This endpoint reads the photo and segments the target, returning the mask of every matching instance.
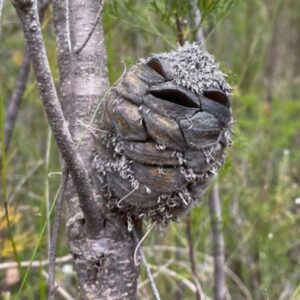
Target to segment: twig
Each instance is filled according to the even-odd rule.
[[[12,136],[19,110],[23,95],[26,88],[27,81],[29,76],[30,66],[30,58],[28,50],[26,48],[22,64],[19,71],[18,75],[16,79],[16,86],[10,98],[5,123],[5,148],[6,152],[8,151],[10,144]]]
[[[49,62],[47,57],[44,43],[41,32],[41,27],[38,18],[37,5],[36,0],[10,0],[16,9],[22,24],[23,29],[26,41],[28,45],[33,68],[41,95],[41,99],[49,121],[53,134],[64,160],[69,168],[73,181],[76,188],[81,208],[83,212],[85,219],[86,230],[89,235],[94,237],[98,235],[102,227],[99,216],[100,214],[88,176],[86,169],[71,136],[67,123],[64,118],[60,103],[56,91],[50,69]]]
[[[169,260],[163,265],[158,267],[158,270],[153,274],[153,278],[155,278],[160,275],[160,270],[161,266],[163,269],[163,267],[168,268],[174,261],[175,260],[171,259]],[[142,288],[150,282],[149,279],[147,279],[142,282],[138,284],[138,290],[142,289]]]
[[[183,25],[182,21],[178,16],[177,14],[176,17],[176,22],[177,34],[177,38],[180,45],[183,46],[185,43],[185,38],[183,30]]]
[[[188,250],[184,248],[182,248],[171,246],[159,245],[155,245],[150,248],[151,247],[144,247],[145,250],[151,255],[153,255],[153,251],[163,251],[179,253],[182,255],[188,255]],[[250,293],[245,285],[241,280],[229,267],[225,265],[225,272],[237,285],[246,297],[245,299],[249,300],[253,300],[253,299]],[[213,263],[214,259],[213,257],[204,253],[201,253],[197,251],[196,254],[199,257],[204,257],[205,261],[210,265]]]
[[[46,211],[46,215],[49,215],[50,207],[50,199],[49,180],[48,176],[49,170],[50,157],[51,149],[51,131],[49,127],[48,128],[47,141],[46,145],[45,162],[45,175],[44,173],[45,180],[45,184],[44,191],[45,195]],[[47,235],[48,259],[49,257],[50,250],[51,236],[51,220],[50,218],[47,224]]]
[[[61,286],[57,283],[55,282],[56,289],[57,291],[64,299],[69,300],[74,300],[74,298]],[[47,279],[49,279],[49,276],[45,270],[42,270],[42,275]]]
[[[201,294],[202,288],[197,286],[199,285],[200,286],[200,280],[197,274],[195,258],[194,250],[194,246],[192,232],[191,226],[192,228],[191,219],[191,213],[189,213],[187,214],[186,223],[186,231],[188,243],[189,257],[191,268],[193,274],[197,280],[199,284],[198,285],[196,283],[197,290],[196,294],[196,298],[197,300],[201,300]]]
[[[74,51],[75,54],[79,54],[83,49],[86,45],[90,39],[95,30],[96,27],[99,21],[103,7],[104,3],[104,0],[100,0],[99,7],[96,17],[96,18],[89,33],[84,41],[81,46],[75,48]]]
[[[223,300],[225,296],[226,287],[225,280],[225,251],[224,238],[222,232],[221,209],[220,203],[219,190],[217,182],[216,181],[214,185],[213,185],[209,201],[210,210],[211,218],[212,236],[213,248],[214,266],[214,270],[215,288],[214,286],[215,294],[215,300]]]
[[[225,266],[225,271],[228,276],[236,283],[244,295],[246,300],[253,300],[253,298],[250,293],[248,289],[244,283],[241,280],[230,268],[226,267]]]
[[[212,236],[213,241],[214,273],[214,278],[215,284],[214,288],[215,292],[215,300],[224,300],[226,291],[225,276],[224,270],[225,268],[225,245],[221,227],[222,221],[221,208],[219,195],[219,191],[218,186],[216,181],[213,187],[209,198],[209,202],[211,218]],[[197,41],[201,44],[202,48],[206,49],[205,48],[205,37],[201,27],[199,27],[196,37]],[[195,18],[198,18],[198,23],[201,24],[201,13],[197,6],[195,1],[193,1],[195,12]]]
[[[142,243],[151,231],[156,223],[154,222],[153,222],[149,229],[147,231],[143,236],[137,243],[136,248],[135,246],[134,257],[134,261],[136,266],[138,266],[139,265],[137,261],[137,253],[141,247],[141,245]],[[126,199],[124,198],[129,195],[130,194],[128,194],[120,200],[119,201],[121,201],[122,199]]]
[[[149,266],[147,262],[147,260],[141,247],[138,247],[141,258],[143,263],[146,270],[147,275],[149,279],[150,283],[154,296],[156,300],[161,300],[159,292],[155,283],[155,281],[152,274]],[[133,228],[133,233],[134,239],[137,245],[137,247],[140,243],[140,241],[137,233],[134,227]]]
[[[194,29],[195,27],[195,35],[194,37],[196,41],[200,43],[201,47],[204,49],[206,49],[204,32],[201,26],[201,13],[198,7],[198,5],[197,0],[192,0],[191,3],[191,23],[193,27]]]
[[[46,266],[50,265],[49,264],[49,260],[47,259],[39,261],[37,261],[29,262],[31,261],[21,261],[20,263],[20,267],[24,268],[29,266],[30,264],[32,268],[38,268]],[[6,269],[18,267],[18,263],[13,261],[14,262],[6,262],[0,263],[0,270],[4,270]],[[56,263],[64,264],[65,263],[72,261],[72,257],[71,255],[68,255],[57,258],[56,259]]]
[[[196,298],[197,300],[201,300],[202,290],[200,284],[200,280],[197,274],[196,267],[195,257],[194,253],[194,249],[192,233],[191,226],[191,213],[188,213],[186,221],[186,231],[188,243],[189,251],[189,256],[191,268],[193,274],[195,278],[196,292]],[[177,38],[179,43],[182,47],[185,43],[185,36],[183,30],[183,25],[182,21],[176,13]]]
[[[194,283],[187,279],[183,276],[174,271],[169,269],[165,267],[162,267],[150,265],[149,268],[153,270],[158,271],[159,269],[159,272],[168,276],[168,277],[172,277],[180,281],[181,282],[194,293],[198,292],[197,291],[197,289]]]
[[[52,230],[49,251],[49,262],[48,275],[49,273],[48,281],[48,285],[49,293],[48,300],[54,300],[56,288],[55,287],[55,270],[56,252],[56,248],[57,244],[58,236],[61,220],[62,210],[62,206],[65,193],[68,181],[69,176],[69,172],[66,166],[64,166],[63,171],[63,176],[59,195],[56,204],[55,213]]]
[[[70,31],[70,20],[69,15],[70,17],[69,8],[69,0],[66,0],[65,3],[65,15],[66,13],[65,17],[66,23],[65,21],[66,27],[66,35],[68,46],[69,54],[73,53],[72,52],[72,47]]]

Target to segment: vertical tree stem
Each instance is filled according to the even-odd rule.
[[[55,272],[56,250],[59,231],[61,220],[62,210],[62,206],[65,195],[65,193],[67,186],[69,175],[69,171],[65,165],[63,168],[63,173],[62,180],[58,197],[56,204],[55,210],[55,214],[53,224],[51,235],[49,250],[49,256],[48,287],[49,291],[48,292],[48,300],[55,300],[55,289],[56,291],[55,282]]]
[[[65,117],[69,120],[69,127],[74,140],[78,145],[78,150],[82,157],[90,177],[93,177],[93,169],[91,165],[91,161],[95,147],[95,140],[90,130],[86,130],[82,124],[89,126],[95,110],[109,86],[106,63],[106,52],[101,21],[101,6],[104,1],[88,0],[74,0],[70,1],[62,0],[54,0],[54,20],[57,43],[57,48],[60,76],[60,93]],[[134,264],[133,256],[135,245],[132,234],[128,232],[126,221],[119,216],[110,212],[104,212],[105,224],[98,237],[90,240],[81,230],[83,220],[73,192],[68,190],[66,195],[67,211],[67,228],[69,247],[74,259],[74,264],[78,277],[82,299],[136,299],[136,292],[138,269]],[[104,201],[99,193],[99,202]],[[68,46],[72,44],[72,49]],[[93,123],[93,127],[98,126]]]
[[[6,116],[5,125],[5,148],[6,152],[8,151],[16,121],[20,107],[22,98],[24,93],[29,75],[30,67],[30,58],[28,50],[25,50],[23,61],[18,73],[16,81],[16,86],[11,96]]]
[[[23,55],[23,61],[20,67],[19,72],[16,79],[15,88],[12,93],[10,99],[5,121],[5,151],[7,152],[10,146],[11,141],[16,122],[21,105],[21,104],[26,87],[29,76],[30,70],[30,56],[27,47]],[[40,23],[43,20],[45,11],[48,7],[50,0],[41,1],[41,2],[38,8]],[[1,6],[0,8],[0,16],[1,14]]]
[[[189,256],[191,268],[192,272],[196,279],[200,282],[199,278],[197,274],[196,263],[195,259],[194,246],[192,231],[192,217],[191,213],[189,213],[187,214],[186,223],[186,229],[188,244]],[[198,285],[196,283],[197,289],[196,294],[196,298],[197,300],[201,300],[201,291],[202,290],[198,289]]]
[[[214,288],[215,294],[215,300],[224,300],[226,288],[225,287],[225,247],[224,238],[222,232],[221,209],[220,201],[219,190],[217,182],[213,186],[210,196],[209,203],[211,216],[212,238],[213,246],[214,268],[214,278],[215,284]]]

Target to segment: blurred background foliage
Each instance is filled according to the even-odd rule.
[[[206,37],[206,47],[216,58],[234,88],[232,100],[234,119],[234,144],[228,152],[228,157],[219,177],[220,193],[223,208],[222,225],[226,246],[226,265],[227,299],[300,299],[300,117],[300,2],[292,0],[191,0],[187,1],[175,0],[107,0],[103,17],[106,39],[109,73],[111,84],[118,79],[124,69],[150,53],[168,50],[177,47],[176,18],[182,20],[185,39],[193,41],[201,25]],[[39,246],[34,260],[47,259],[47,228],[38,244],[38,239],[45,224],[49,205],[54,199],[60,180],[60,159],[54,142],[50,135],[34,81],[31,74],[17,122],[10,150],[5,157],[6,168],[2,168],[1,198],[5,197],[4,190],[8,201],[12,232],[19,260],[30,260],[34,248]],[[155,228],[145,242],[145,252],[154,271],[162,299],[195,299],[193,288],[194,277],[190,267],[185,218],[180,223],[171,225],[162,236]],[[14,88],[15,78],[23,59],[24,43],[17,16],[7,0],[3,9],[0,38],[0,94],[4,113],[0,121],[2,126],[10,95]],[[213,297],[213,272],[211,230],[207,194],[200,205],[192,211],[192,230],[197,269],[202,289],[209,297]],[[33,268],[27,281],[23,299],[46,299],[46,281],[42,274],[43,268]],[[13,273],[11,269],[0,270],[0,294],[3,299],[12,299],[19,289],[21,273],[15,268]],[[51,7],[44,20],[43,31],[54,76],[58,81]],[[3,203],[1,201],[0,216],[0,262],[17,260],[11,248],[4,216]],[[72,295],[77,295],[74,274],[70,265],[59,265],[57,279]],[[139,287],[140,299],[153,299],[143,271]],[[64,231],[62,228],[57,255],[62,256],[68,253]],[[201,14],[201,22],[196,22],[194,12],[199,7]]]

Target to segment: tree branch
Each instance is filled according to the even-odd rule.
[[[25,37],[28,46],[33,68],[40,92],[42,101],[54,136],[63,158],[69,168],[79,199],[80,207],[84,214],[86,224],[87,232],[90,236],[97,236],[102,226],[100,219],[100,214],[89,179],[82,160],[77,150],[72,138],[63,114],[58,98],[52,77],[41,32],[41,27],[38,17],[37,4],[36,0],[10,0],[16,9],[22,24]]]
[[[63,176],[59,194],[56,204],[55,213],[53,224],[53,229],[52,229],[50,242],[49,253],[48,286],[49,292],[48,300],[54,300],[55,298],[55,269],[56,253],[56,249],[59,230],[61,221],[62,209],[63,200],[64,198],[69,176],[69,172],[66,166],[64,166],[63,171]]]
[[[57,283],[55,282],[56,289],[59,294],[60,294],[63,299],[68,300],[74,300],[74,298],[63,288]],[[42,270],[42,275],[48,280],[49,280],[49,276],[45,270]],[[49,300],[51,298],[47,299]]]
[[[224,300],[226,291],[225,274],[225,246],[224,239],[222,231],[222,215],[220,201],[218,184],[215,182],[212,189],[209,199],[209,203],[211,220],[212,233],[213,247],[214,269],[214,284],[215,300]],[[197,5],[197,1],[193,0],[192,3],[192,22],[194,25],[201,24],[201,13]],[[199,27],[195,35],[196,39],[200,44],[203,49],[206,49],[205,38],[202,27]]]
[[[156,300],[161,300],[160,295],[158,290],[153,276],[150,268],[147,262],[147,260],[143,251],[141,247],[141,245],[139,245],[140,241],[140,240],[136,231],[134,227],[133,229],[133,235],[136,243],[143,263],[145,267],[148,278],[150,282],[151,288],[153,292],[154,296]]]
[[[205,49],[206,49],[204,32],[201,26],[201,13],[198,7],[198,5],[197,0],[192,0],[191,3],[191,24],[194,29],[194,39],[198,42],[199,42],[202,48]]]
[[[47,259],[43,260],[37,261],[21,261],[20,263],[20,267],[24,268],[29,266],[33,268],[38,268],[43,267],[49,265],[49,260]],[[18,263],[13,261],[9,261],[11,262],[6,262],[0,263],[0,270],[4,270],[6,269],[18,267]],[[63,263],[71,262],[72,258],[72,256],[70,255],[65,255],[67,256],[63,256],[56,259],[56,263],[65,264]]]
[[[22,64],[19,71],[18,75],[16,79],[16,86],[12,94],[10,99],[7,113],[5,123],[5,151],[7,152],[9,148],[13,132],[18,114],[23,95],[26,88],[27,81],[29,76],[30,66],[30,56],[28,51],[26,48]]]
[[[182,46],[185,44],[185,38],[183,26],[184,26],[182,21],[176,13],[176,23],[177,35],[177,39],[181,47]]]
[[[225,285],[225,249],[224,238],[222,232],[221,209],[219,195],[219,190],[217,182],[213,185],[209,201],[211,217],[212,236],[213,244],[214,269],[215,287],[214,286],[215,293],[215,300],[223,300],[225,297],[226,288]]]
[[[77,48],[74,49],[74,52],[75,54],[79,54],[83,49],[86,45],[90,39],[95,30],[100,18],[104,3],[104,0],[100,0],[99,8],[97,14],[95,21],[93,25],[86,38],[82,44],[82,45]]]
[[[5,151],[7,152],[9,148],[15,125],[22,100],[26,87],[30,71],[30,56],[27,47],[23,56],[23,61],[16,79],[15,88],[10,98],[5,123]],[[43,20],[45,11],[48,7],[50,0],[46,0],[40,3],[39,8],[40,23]],[[1,4],[0,6],[0,21],[1,19]]]
[[[195,257],[194,250],[194,245],[193,240],[191,219],[192,219],[191,213],[189,213],[187,214],[186,223],[186,229],[188,244],[189,252],[189,256],[191,268],[191,270],[193,274],[199,283],[200,286],[200,280],[197,274]],[[199,286],[196,283],[197,290],[196,294],[196,298],[197,300],[201,300],[201,287],[197,287]]]

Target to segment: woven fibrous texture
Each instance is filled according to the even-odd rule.
[[[200,200],[208,185],[210,180],[224,163],[225,151],[231,142],[231,127],[232,121],[229,97],[231,90],[225,79],[224,75],[218,68],[212,56],[195,44],[188,44],[172,52],[155,54],[146,59],[141,59],[139,63],[128,70],[116,86],[112,88],[108,96],[101,105],[101,115],[98,139],[98,149],[94,161],[94,165],[102,190],[105,194],[107,207],[127,216],[128,218],[151,219],[165,225],[191,208]]]

